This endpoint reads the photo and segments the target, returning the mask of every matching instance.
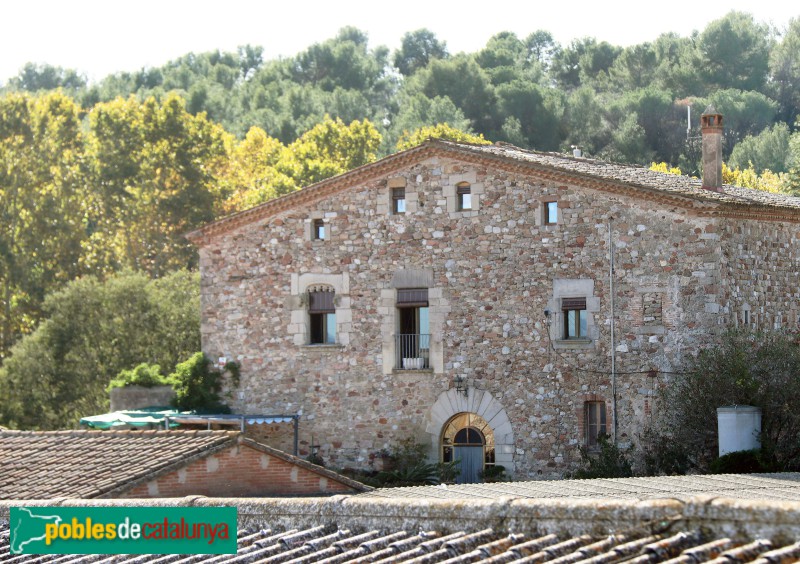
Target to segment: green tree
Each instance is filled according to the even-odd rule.
[[[75,70],[44,64],[26,63],[17,75],[8,81],[9,90],[25,91],[33,93],[61,89],[75,93],[84,90],[87,85],[87,80]]]
[[[405,76],[410,76],[420,69],[426,67],[433,59],[446,59],[449,55],[445,42],[439,41],[433,32],[424,27],[415,31],[405,33],[401,41],[401,48],[394,53],[393,61],[396,68]]]
[[[466,56],[461,55],[445,60],[435,60],[427,67],[416,73],[409,81],[408,90],[411,94],[419,92],[432,99],[438,96],[449,98],[464,114],[470,120],[472,128],[478,132],[484,133],[494,130],[496,123],[495,109],[497,100],[495,92],[487,74],[474,60]]]
[[[381,136],[369,121],[355,121],[346,126],[340,119],[332,119],[327,115],[325,120],[304,134],[296,141],[286,148],[276,166],[277,170],[292,179],[299,186],[306,186],[345,172],[373,161],[377,158],[376,152],[381,140]]]
[[[759,92],[728,89],[712,92],[704,102],[703,109],[709,104],[713,105],[724,116],[726,144],[724,148],[725,156],[729,155],[735,144],[749,135],[756,135],[773,124],[778,108],[775,102]]]
[[[779,104],[779,118],[787,124],[794,124],[800,113],[800,18],[795,18],[789,21],[788,27],[785,31],[781,40],[771,51],[769,60],[771,79],[770,88],[772,96]]]
[[[0,424],[23,429],[54,429],[74,426],[80,417],[101,412],[107,408],[106,386],[123,370],[131,369],[143,362],[157,364],[167,371],[199,348],[199,282],[197,274],[179,271],[158,280],[149,280],[144,274],[127,272],[103,281],[91,276],[78,279],[47,298],[44,305],[47,317],[34,332],[21,340],[12,350],[12,354],[0,369]]]
[[[757,135],[750,135],[746,137],[734,147],[728,163],[733,167],[744,168],[752,166],[759,175],[767,170],[777,173],[787,172],[790,155],[789,145],[790,135],[788,126],[782,122],[766,129]]]
[[[156,277],[173,269],[196,265],[196,250],[182,235],[213,219],[218,204],[217,177],[227,158],[227,132],[201,115],[193,116],[186,111],[183,100],[171,94],[161,104],[151,97],[141,103],[133,98],[100,104],[93,109],[89,121],[89,153],[93,167],[96,196],[91,220],[98,225],[91,238],[92,260],[113,270],[126,267],[145,271]]]
[[[79,109],[71,99],[58,91],[35,97],[27,94],[8,94],[0,98],[0,301],[0,362],[6,356],[11,345],[22,335],[31,331],[41,317],[41,304],[45,295],[83,272],[81,257],[88,227],[85,219],[87,191]]]
[[[700,35],[698,45],[702,58],[705,79],[714,86],[721,89],[735,89],[761,91],[764,87],[769,71],[769,56],[772,43],[769,26],[756,23],[752,15],[733,11],[723,17],[710,23]]]
[[[753,405],[762,408],[761,444],[764,458],[783,470],[797,470],[800,466],[800,407],[797,403],[800,396],[800,380],[796,377],[800,369],[800,349],[793,335],[776,332],[754,334],[747,332],[733,332],[726,334],[719,345],[705,349],[694,359],[690,359],[686,371],[672,376],[668,386],[663,387],[661,433],[670,437],[673,443],[682,445],[696,466],[705,471],[717,452],[717,407],[733,405]]]

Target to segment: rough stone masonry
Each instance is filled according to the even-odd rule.
[[[241,384],[232,392],[234,410],[241,413],[301,413],[301,442],[307,453],[312,441],[329,466],[369,468],[384,449],[412,436],[429,447],[430,460],[440,460],[463,435],[447,435],[453,423],[480,428],[487,463],[501,464],[518,479],[560,477],[579,460],[579,449],[600,427],[624,445],[634,441],[653,415],[655,394],[687,357],[716,341],[727,327],[780,328],[797,326],[800,200],[731,187],[705,191],[698,180],[580,158],[530,152],[503,145],[482,147],[432,140],[423,145],[209,225],[189,236],[200,247],[202,284],[202,348],[212,359],[221,356],[241,362]],[[397,298],[406,289],[426,289],[425,328],[430,336],[418,362],[398,352],[407,318]],[[333,343],[313,343],[310,293],[334,291]],[[279,447],[291,444],[291,431],[270,427],[260,439]],[[403,196],[405,212],[395,214],[397,197]]]

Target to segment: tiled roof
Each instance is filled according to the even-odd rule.
[[[238,551],[236,555],[134,555],[12,556],[9,551],[10,537],[8,518],[0,506],[0,560],[22,564],[52,562],[79,564],[87,562],[122,562],[130,564],[181,562],[283,562],[303,563],[506,562],[610,563],[615,562],[725,563],[740,562],[794,562],[800,560],[797,504],[736,505],[730,501],[701,499],[686,504],[647,502],[643,505],[601,503],[579,506],[523,502],[510,509],[500,502],[488,507],[478,502],[424,505],[394,500],[362,500],[357,504],[329,498],[325,501],[303,500],[226,500],[228,505],[239,505]],[[423,517],[432,513],[451,516],[434,527]],[[754,533],[739,525],[749,520],[763,525]],[[465,515],[469,526],[462,526]]]
[[[49,432],[27,431],[1,431],[0,436],[0,499],[48,499],[56,497],[72,497],[91,498],[99,496],[177,463],[185,463],[197,456],[203,456],[236,443],[239,432],[221,431],[61,431]]]
[[[495,499],[502,498],[525,499],[625,499],[636,500],[659,499],[688,499],[701,495],[713,496],[744,500],[761,500],[800,501],[800,473],[778,473],[774,474],[669,476],[634,478],[511,482],[488,483],[484,484],[425,486],[397,488],[384,488],[358,495],[362,498],[472,499]]]
[[[723,185],[723,192],[703,189],[701,180],[685,175],[675,175],[653,171],[640,166],[615,163],[586,158],[578,158],[558,153],[547,153],[525,150],[507,144],[487,145],[482,146],[459,144],[446,141],[439,142],[453,146],[464,152],[470,152],[523,162],[584,176],[612,181],[669,193],[697,200],[708,200],[734,204],[761,205],[800,209],[800,198],[728,185]]]
[[[329,197],[351,187],[411,165],[427,158],[442,156],[487,164],[492,163],[498,167],[542,174],[598,189],[627,194],[647,200],[657,200],[690,208],[705,213],[753,214],[777,220],[790,218],[794,221],[800,219],[800,198],[751,189],[724,185],[721,192],[703,189],[701,179],[656,172],[640,166],[615,163],[560,154],[524,150],[508,144],[476,145],[440,140],[429,140],[421,145],[339,175],[216,221],[185,235],[202,246],[203,237],[212,236],[251,222],[261,220],[283,211],[310,204],[320,198]]]

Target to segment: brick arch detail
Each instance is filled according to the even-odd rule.
[[[431,458],[438,460],[441,435],[444,427],[451,418],[457,414],[467,412],[477,414],[487,421],[494,434],[495,444],[495,463],[504,465],[509,473],[513,473],[514,467],[514,432],[509,418],[502,404],[487,391],[477,390],[470,388],[466,396],[453,388],[441,393],[431,408],[429,421],[425,431],[431,435]]]

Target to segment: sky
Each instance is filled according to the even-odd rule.
[[[27,61],[77,69],[94,82],[111,73],[158,66],[190,52],[231,51],[244,44],[263,46],[265,59],[294,55],[312,44],[333,37],[342,26],[353,25],[368,33],[371,46],[385,45],[392,49],[399,47],[403,33],[426,27],[447,43],[450,53],[478,51],[494,33],[511,30],[523,38],[540,28],[549,31],[562,46],[576,38],[593,37],[622,47],[652,40],[665,31],[687,36],[734,9],[752,14],[757,21],[784,29],[792,17],[800,17],[800,9],[790,0],[702,0],[636,1],[538,0],[473,1],[429,0],[372,1],[358,0],[228,0],[213,3],[202,0],[140,0],[121,2],[117,0],[10,0],[0,8],[0,84],[15,76]]]

